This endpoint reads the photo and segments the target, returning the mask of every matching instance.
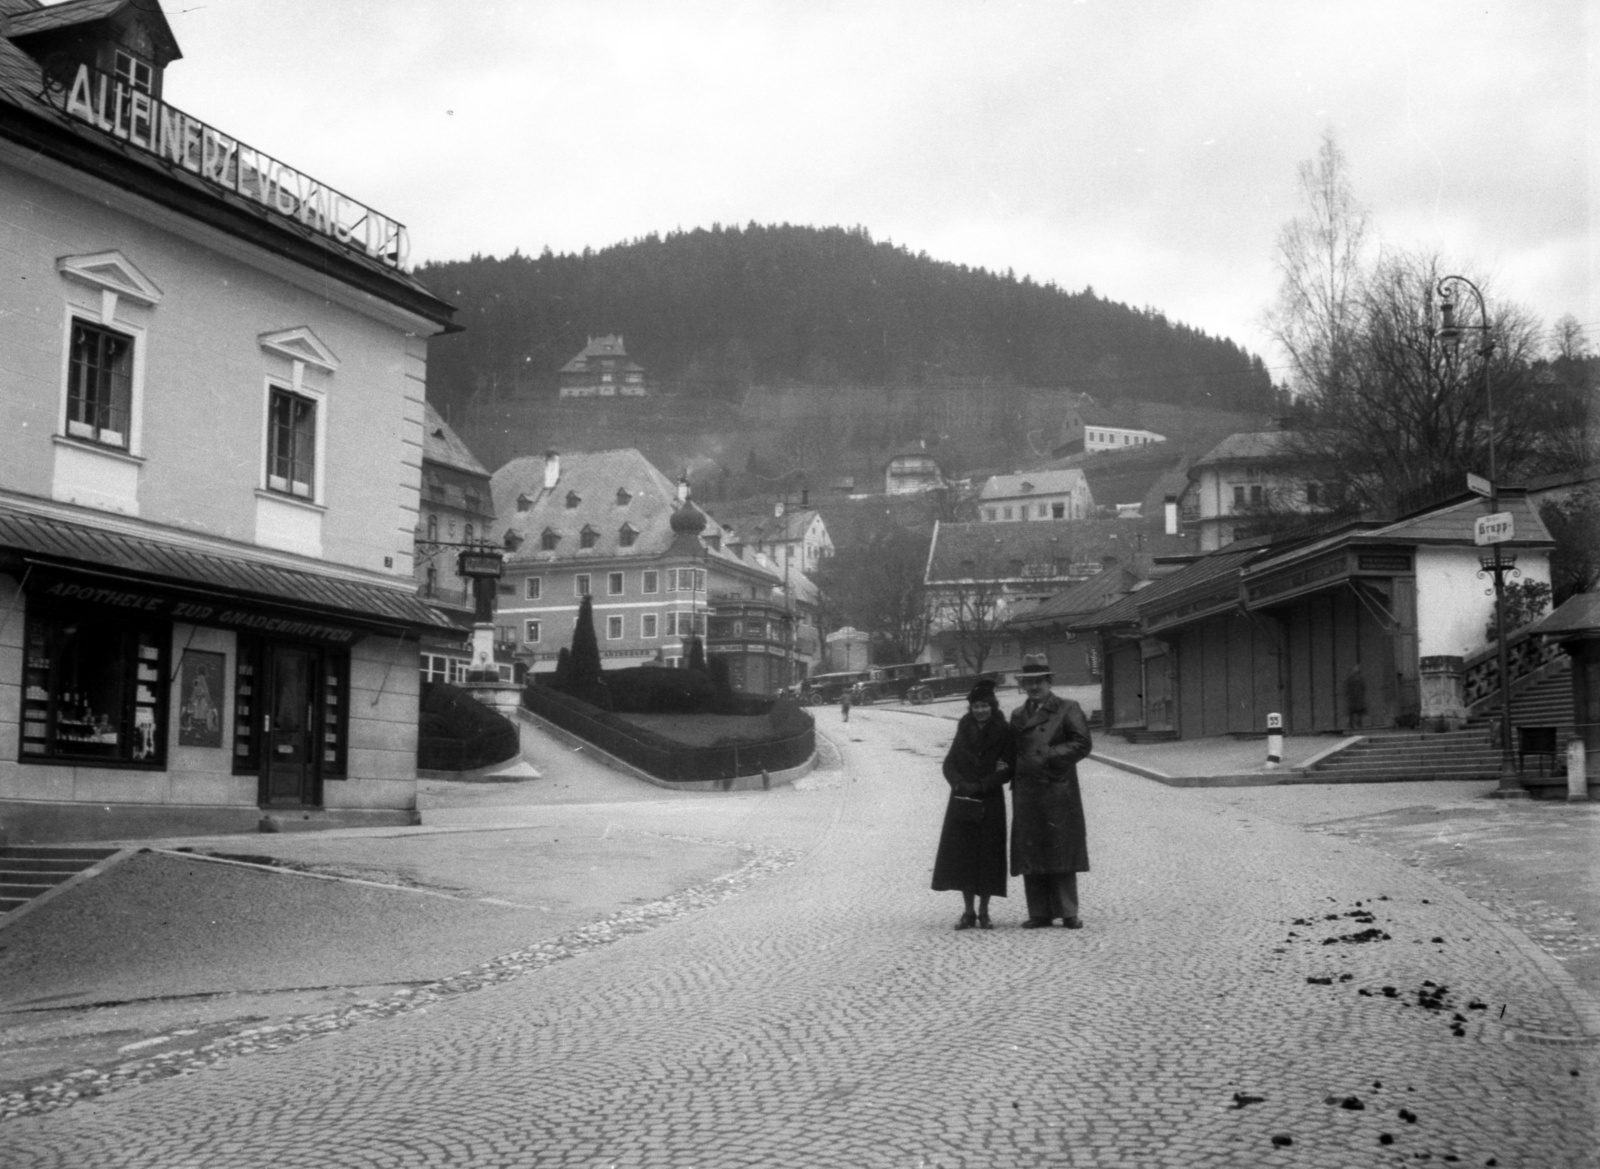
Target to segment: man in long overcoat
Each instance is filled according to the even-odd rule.
[[[1085,821],[1075,762],[1089,755],[1093,743],[1080,705],[1051,693],[1052,674],[1045,654],[1026,655],[1017,679],[1029,700],[1010,714],[1016,739],[1010,872],[1023,877],[1029,916],[1023,928],[1048,927],[1059,917],[1067,928],[1081,928],[1077,891],[1077,873],[1089,871]]]

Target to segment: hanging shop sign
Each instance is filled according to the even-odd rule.
[[[249,199],[340,244],[400,270],[407,261],[409,242],[406,227],[311,177],[124,82],[84,63],[69,80],[59,74],[48,77],[40,99],[66,115],[124,141],[166,164],[180,167],[215,187]]]

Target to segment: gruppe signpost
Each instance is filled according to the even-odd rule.
[[[1512,513],[1508,512],[1496,512],[1478,518],[1475,523],[1475,544],[1481,546],[1498,544],[1513,540],[1515,533]]]

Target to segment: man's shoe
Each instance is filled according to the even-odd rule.
[[[1034,918],[1030,917],[1023,923],[1021,928],[1026,929],[1049,928],[1052,924],[1053,919],[1047,918]]]
[[[1063,919],[1064,927],[1070,929],[1079,929],[1083,928],[1083,924],[1080,918],[1075,916]]]

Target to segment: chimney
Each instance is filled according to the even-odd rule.
[[[555,450],[546,450],[545,455],[545,461],[543,486],[545,490],[554,490],[560,476],[560,456]]]
[[[1179,534],[1178,513],[1178,501],[1175,495],[1167,494],[1164,501],[1165,525],[1165,535],[1174,536]]]
[[[688,500],[690,493],[690,486],[686,471],[681,474],[677,483],[676,494],[676,499],[680,505]]]
[[[779,499],[775,501],[773,513],[774,517],[780,519],[784,516],[785,506],[783,499]]]
[[[809,493],[808,489],[803,488],[801,492],[801,504],[802,510],[809,507],[808,498]]]

